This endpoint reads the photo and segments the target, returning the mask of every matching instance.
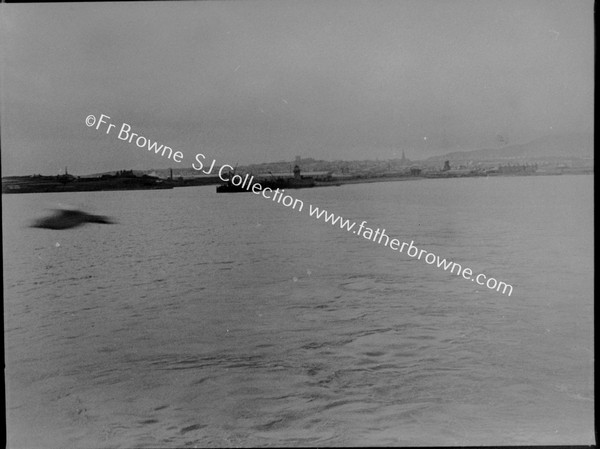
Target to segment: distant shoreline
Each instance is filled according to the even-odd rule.
[[[543,176],[552,176],[567,175],[571,174],[576,175],[593,175],[594,173],[592,169],[583,171],[563,172],[546,172],[524,173],[504,173],[484,174],[446,175],[437,175],[429,176],[425,175],[415,176],[388,176],[368,178],[346,179],[327,182],[318,182],[316,186],[317,187],[339,184],[354,184],[365,183],[386,182],[424,180],[425,179],[444,179],[467,178],[503,177]]]
[[[2,194],[23,193],[52,193],[94,191],[154,190],[159,190],[206,185],[218,185],[223,183],[218,176],[210,176],[193,179],[170,179],[164,180],[152,177],[135,177],[99,179],[95,178],[82,180],[77,178],[67,179],[60,176],[14,176],[2,178]],[[595,170],[588,168],[545,172],[519,173],[463,173],[441,172],[421,175],[363,176],[359,175],[351,177],[317,181],[315,187],[331,187],[352,184],[405,181],[411,181],[427,179],[445,179],[483,177],[547,176],[567,175],[571,174],[582,175],[593,175]]]

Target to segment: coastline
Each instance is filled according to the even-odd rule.
[[[165,180],[151,177],[96,179],[88,180],[75,179],[66,181],[60,177],[43,177],[42,182],[36,182],[40,177],[13,176],[2,178],[2,194],[23,193],[43,193],[87,191],[157,190],[206,185],[219,185],[223,183],[217,176],[194,179],[169,179]],[[341,186],[347,184],[406,181],[411,181],[427,179],[444,179],[474,177],[485,177],[544,176],[553,176],[573,174],[582,175],[594,175],[594,170],[590,168],[579,170],[571,170],[544,172],[520,173],[447,173],[441,172],[422,175],[390,176],[378,176],[368,177],[360,176],[327,180],[316,180],[314,186],[302,188]]]

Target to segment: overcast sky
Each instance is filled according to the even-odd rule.
[[[546,0],[280,1],[151,2],[147,3],[1,4],[2,76],[1,80],[2,174],[58,173],[67,165],[71,173],[80,174],[132,168],[189,167],[198,151],[222,163],[253,163],[292,159],[297,155],[322,159],[383,159],[399,157],[404,149],[408,158],[419,159],[451,151],[498,147],[556,133],[593,132],[594,53],[593,0]],[[139,134],[183,152],[185,160],[178,164],[118,139],[116,130],[108,134],[85,125],[87,115],[107,114],[118,128],[125,121]]]

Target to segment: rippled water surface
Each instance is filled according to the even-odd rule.
[[[478,178],[379,183],[288,191],[306,204],[301,213],[252,194],[216,194],[214,186],[155,191],[3,195],[4,307],[8,443],[10,448],[72,448],[251,446],[566,444],[593,444],[593,176],[550,176],[546,177]],[[387,234],[514,286],[509,297],[310,217],[308,203],[377,228],[385,228]],[[93,224],[65,231],[28,228],[27,224],[61,202],[115,218],[118,225]]]

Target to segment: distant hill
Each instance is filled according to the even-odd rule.
[[[513,145],[495,149],[484,149],[469,151],[461,151],[448,153],[444,155],[436,156],[427,159],[427,161],[485,161],[511,159],[517,159],[538,160],[549,158],[570,158],[593,159],[594,153],[594,136],[591,134],[568,134],[570,135],[552,136],[547,136],[539,138],[525,144]]]

